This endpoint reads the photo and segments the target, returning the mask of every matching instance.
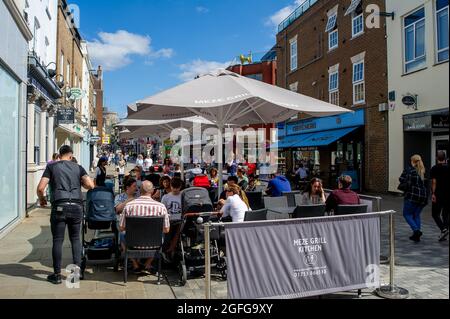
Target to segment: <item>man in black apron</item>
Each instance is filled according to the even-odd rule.
[[[81,263],[82,245],[80,237],[81,227],[83,215],[83,200],[81,187],[90,190],[94,188],[94,183],[83,167],[73,162],[73,149],[69,146],[63,146],[60,150],[60,155],[61,161],[48,165],[38,186],[37,192],[41,207],[45,207],[47,203],[45,196],[45,190],[48,185],[51,189],[51,197],[50,199],[52,207],[51,216],[51,228],[53,239],[53,247],[52,252],[54,273],[46,279],[53,284],[62,284],[61,275],[62,251],[66,226],[68,227],[72,250],[74,265],[80,267]]]

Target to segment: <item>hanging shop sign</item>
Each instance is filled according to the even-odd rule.
[[[75,122],[75,110],[73,109],[59,109],[57,113],[57,121],[59,125],[64,124],[74,124]]]
[[[70,99],[74,101],[80,100],[85,97],[84,91],[80,88],[70,88],[68,91],[68,95]]]
[[[418,98],[417,100],[417,95],[409,95],[411,94],[407,95],[402,98],[402,102],[405,106],[409,107],[413,107],[413,108],[417,109],[418,103],[417,104]]]
[[[449,114],[442,114],[440,115],[433,115],[432,118],[432,128],[435,129],[448,129],[450,128],[449,123]]]

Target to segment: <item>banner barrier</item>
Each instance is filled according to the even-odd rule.
[[[300,298],[366,288],[370,285],[373,289],[379,287],[379,272],[373,269],[379,269],[380,255],[380,214],[365,214],[359,215],[304,219],[295,219],[283,221],[272,221],[261,223],[243,223],[226,225],[227,262],[228,270],[228,296],[232,299],[249,299],[270,298],[279,299]]]

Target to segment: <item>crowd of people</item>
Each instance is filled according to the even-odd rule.
[[[247,211],[251,211],[251,206],[247,197],[248,192],[262,191],[266,196],[279,197],[292,190],[290,181],[284,176],[276,174],[272,175],[267,187],[263,187],[261,182],[256,175],[256,168],[250,165],[240,166],[233,163],[228,165],[229,173],[223,192],[218,195],[219,175],[215,166],[203,167],[198,164],[183,174],[180,165],[173,164],[167,158],[161,166],[155,166],[150,157],[138,156],[136,164],[131,170],[127,172],[128,157],[117,153],[118,157],[115,163],[121,191],[115,198],[114,205],[120,227],[122,245],[124,244],[126,228],[126,216],[164,216],[164,232],[167,236],[164,249],[164,258],[170,261],[174,256],[177,245],[182,217],[182,191],[190,186],[206,188],[214,195],[211,198],[217,212],[224,222],[243,222]],[[73,150],[68,146],[63,146],[48,165],[39,185],[37,192],[41,206],[46,206],[48,194],[52,205],[51,224],[53,239],[53,259],[54,273],[47,278],[54,284],[61,284],[61,259],[65,228],[69,227],[69,237],[72,244],[74,264],[80,265],[81,254],[80,231],[83,215],[82,187],[88,190],[107,186],[107,166],[112,164],[108,156],[98,157],[94,179],[77,163],[73,156]],[[433,217],[441,232],[439,240],[444,241],[448,236],[448,169],[445,152],[439,152],[437,158],[438,164],[431,169],[431,188],[426,185],[426,170],[421,157],[416,155],[411,158],[411,166],[407,167],[400,178],[399,190],[405,193],[403,215],[413,231],[410,239],[415,242],[420,242],[422,236],[421,213],[431,197],[433,205]],[[336,211],[339,205],[360,205],[361,201],[359,195],[352,190],[352,178],[348,176],[341,176],[338,181],[338,188],[326,197],[322,181],[316,177],[307,182],[306,190],[301,194],[301,205],[325,205],[327,213]],[[136,260],[132,260],[132,265],[135,272],[151,269],[152,259],[148,259],[142,265]],[[299,177],[304,178],[305,174],[299,167]],[[50,189],[50,193],[45,193],[46,189]]]

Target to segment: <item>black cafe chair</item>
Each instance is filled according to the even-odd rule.
[[[348,215],[365,214],[368,212],[368,205],[339,205],[335,213],[336,216]]]
[[[252,210],[259,210],[264,208],[263,196],[263,192],[259,192],[255,191],[257,192],[246,192],[246,195],[248,199],[250,206]]]
[[[282,195],[286,197],[288,202],[288,207],[296,207],[296,196],[301,194],[301,192],[299,191],[294,191],[292,192],[283,192]]]
[[[126,217],[125,251],[124,272],[124,283],[127,283],[127,267],[129,258],[137,259],[154,258],[158,255],[158,285],[160,285],[162,248],[164,243],[164,234],[163,230],[164,224],[164,217]]]
[[[257,221],[263,221],[267,220],[268,209],[261,209],[260,210],[248,211],[245,214],[244,222]]]
[[[302,218],[306,218],[321,217],[325,216],[326,209],[326,205],[303,205],[301,206],[297,206],[292,216],[292,218],[297,219]]]

